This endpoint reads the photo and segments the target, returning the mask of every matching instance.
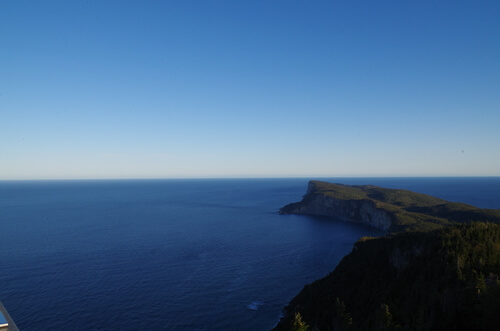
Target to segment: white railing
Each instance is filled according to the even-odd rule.
[[[19,330],[14,322],[1,302],[0,303],[0,331],[19,331]]]

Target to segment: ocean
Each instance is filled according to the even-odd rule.
[[[278,215],[278,209],[287,203],[299,201],[306,191],[308,178],[288,179],[206,179],[41,181],[0,181],[0,299],[21,330],[268,330],[276,324],[283,308],[305,285],[328,274],[352,248],[353,243],[361,237],[383,235],[382,231],[361,225],[297,215]],[[327,181],[348,184],[366,184],[405,189],[432,195],[448,200],[468,203],[479,207],[500,209],[500,177],[482,178],[322,178]]]

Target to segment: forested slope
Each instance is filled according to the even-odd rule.
[[[285,310],[285,316],[274,330],[291,330],[294,319],[302,319],[303,325],[307,324],[311,330],[500,330],[500,289],[498,278],[500,271],[500,225],[490,223],[474,222],[474,223],[451,226],[428,232],[408,232],[377,238],[364,238],[356,243],[352,252],[343,259],[334,271],[324,278],[306,286],[290,303]],[[295,323],[297,329],[300,323]]]

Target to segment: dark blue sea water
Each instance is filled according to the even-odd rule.
[[[276,211],[286,203],[298,201],[306,191],[308,179],[219,179],[215,180],[132,180],[110,181],[24,181],[0,182],[0,298],[21,330],[269,330],[278,320],[282,309],[304,285],[327,274],[350,250],[357,239],[364,235],[379,236],[381,231],[364,226],[295,215],[279,216]],[[334,178],[325,180],[350,184],[370,184],[394,188],[404,188],[486,208],[500,208],[500,178]]]

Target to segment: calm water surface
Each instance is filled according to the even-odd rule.
[[[286,203],[298,201],[306,190],[308,179],[220,179],[213,180],[48,181],[0,182],[0,298],[21,330],[134,330],[269,330],[276,323],[284,306],[306,284],[329,273],[360,237],[382,235],[381,231],[364,226],[294,215],[280,216],[276,211]],[[325,180],[350,184],[367,184],[408,189],[486,208],[500,208],[500,178],[331,178]]]

